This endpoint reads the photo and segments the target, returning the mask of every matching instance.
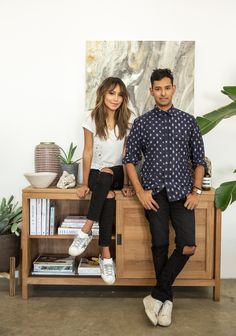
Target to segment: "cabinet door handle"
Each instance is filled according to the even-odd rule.
[[[116,237],[117,245],[122,245],[122,234],[117,234]]]

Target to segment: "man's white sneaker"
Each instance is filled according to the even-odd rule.
[[[99,263],[101,272],[101,276],[104,281],[105,282],[110,285],[112,285],[115,281],[115,266],[113,261],[112,258],[106,259],[108,258],[102,258],[102,256],[99,256]]]
[[[83,253],[92,239],[92,233],[90,232],[89,234],[85,233],[81,230],[80,230],[78,234],[74,239],[73,242],[69,248],[69,249],[68,253],[72,256],[77,256]]]
[[[163,305],[159,313],[158,318],[158,324],[162,326],[169,326],[171,323],[171,317],[173,306],[173,302],[166,300],[163,304]]]
[[[145,312],[149,319],[155,327],[157,325],[158,321],[158,314],[163,304],[163,302],[153,298],[151,295],[149,295],[143,299],[144,309],[145,307]]]

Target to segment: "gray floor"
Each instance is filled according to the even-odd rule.
[[[106,286],[99,288],[50,286],[35,286],[31,288],[29,300],[22,300],[18,288],[16,297],[8,297],[8,281],[0,278],[0,336],[7,336],[79,336],[95,336],[99,335],[108,336],[118,335],[127,336],[166,335],[179,336],[212,335],[216,336],[221,335],[236,336],[236,280],[222,280],[221,301],[216,303],[212,299],[212,288],[175,288],[175,297],[172,326],[168,327],[152,326],[145,315],[141,299],[150,292],[148,288],[118,288]]]

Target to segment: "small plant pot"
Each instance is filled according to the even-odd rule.
[[[20,237],[19,237],[14,234],[8,234],[4,235],[0,235],[0,272],[9,272],[10,264],[10,257],[15,257],[16,259],[16,266],[18,266],[20,258]]]
[[[75,177],[76,185],[78,182],[78,175],[79,163],[66,164],[60,163],[61,171],[61,176],[63,172],[63,171],[67,171],[69,174],[73,174]]]

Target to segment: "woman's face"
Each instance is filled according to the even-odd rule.
[[[109,90],[105,93],[104,100],[105,107],[110,111],[116,111],[121,105],[123,101],[123,98],[121,90],[119,85],[117,84],[115,87],[115,88]]]

